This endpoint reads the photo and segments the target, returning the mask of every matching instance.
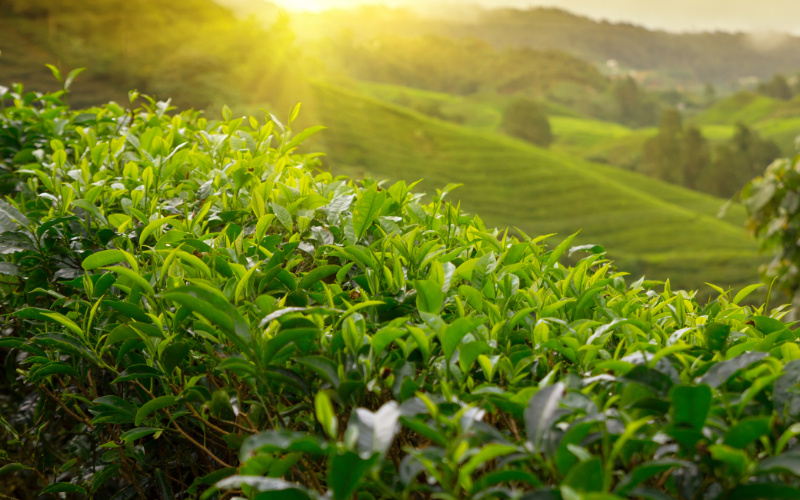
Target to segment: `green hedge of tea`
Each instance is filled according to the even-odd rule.
[[[699,304],[692,293],[671,290],[668,283],[628,280],[606,260],[601,246],[571,247],[572,236],[550,247],[548,237],[509,236],[448,202],[453,185],[426,198],[401,181],[390,186],[334,176],[318,168],[317,155],[297,154],[297,146],[318,128],[295,133],[277,118],[233,118],[226,108],[223,121],[209,121],[192,111],[175,113],[168,104],[131,94],[131,103],[70,111],[62,93],[45,94],[1,89],[0,166],[7,195],[0,205],[0,262],[5,375],[0,398],[1,493],[20,499],[63,492],[69,498],[434,499],[800,498],[800,389],[800,352],[794,332],[781,320],[786,310],[740,305],[755,286],[735,293],[719,290],[716,300]]]

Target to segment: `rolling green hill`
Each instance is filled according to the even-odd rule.
[[[752,92],[742,91],[718,102],[694,118],[694,122],[701,125],[709,124],[734,125],[741,122],[747,125],[751,125],[765,119],[778,110],[783,105],[781,101]]]
[[[651,279],[665,278],[668,270],[672,281],[686,287],[701,288],[697,272],[702,269],[703,279],[725,286],[737,286],[757,281],[757,258],[755,243],[746,237],[741,224],[745,215],[737,206],[724,222],[714,217],[723,201],[619,169],[578,160],[564,153],[548,151],[501,135],[469,129],[448,123],[321,82],[314,82],[315,105],[323,124],[329,127],[323,138],[334,170],[393,179],[424,179],[421,187],[429,193],[453,181],[465,184],[451,195],[462,202],[463,209],[472,213],[479,212],[488,225],[500,227],[515,226],[532,235],[559,233],[562,237],[582,229],[578,242],[600,244],[611,250],[610,256]]]
[[[545,99],[540,101],[548,114],[554,138],[551,150],[569,154],[582,159],[637,171],[641,166],[642,149],[646,141],[658,133],[655,127],[634,129],[612,122],[598,120],[584,116],[569,108]],[[753,93],[743,92],[722,101],[691,121],[699,126],[704,136],[713,145],[727,141],[735,135],[737,122],[749,123],[762,135],[776,141],[785,155],[792,155],[794,151],[794,140],[800,133],[800,119],[792,116],[800,116],[800,101],[782,102]],[[486,132],[498,132],[506,105],[511,97],[489,92],[465,96],[416,89],[397,85],[368,82],[350,83],[351,88],[374,98],[415,110],[430,117],[448,121]]]
[[[710,139],[716,138],[727,139],[735,134],[735,124],[742,123],[750,126],[764,137],[774,140],[785,156],[792,156],[796,153],[795,140],[800,134],[800,96],[788,101],[782,101],[751,92],[741,92],[720,101],[692,119],[694,123],[702,125],[704,135]],[[709,134],[712,130],[716,131],[718,137]]]
[[[630,168],[638,163],[644,141],[656,133],[655,128],[634,130],[616,123],[592,119],[582,115],[572,109],[545,99],[540,102],[548,115],[554,138],[552,150],[568,153],[589,160],[598,160],[603,163]],[[447,93],[422,90],[397,85],[368,82],[357,82],[351,88],[367,95],[386,102],[410,108],[428,116],[460,124],[478,130],[492,132],[499,131],[506,105],[513,98],[495,93],[483,93],[466,96],[457,96]]]

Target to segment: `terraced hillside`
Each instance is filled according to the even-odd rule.
[[[532,235],[555,233],[564,235],[581,230],[578,242],[600,244],[611,250],[610,256],[627,267],[652,279],[666,278],[668,269],[672,281],[685,287],[710,289],[697,280],[701,267],[703,279],[724,286],[739,286],[757,281],[758,258],[755,243],[746,237],[741,225],[744,215],[737,206],[725,221],[714,218],[723,201],[615,168],[582,161],[563,153],[547,151],[494,133],[478,131],[428,118],[421,114],[321,82],[313,82],[313,88],[320,119],[329,129],[324,137],[333,170],[370,174],[380,178],[424,179],[421,187],[429,193],[451,182],[464,183],[451,196],[461,200],[464,210],[480,214],[488,225],[503,227],[514,226]]]

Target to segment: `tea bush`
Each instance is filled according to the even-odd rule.
[[[747,226],[749,231],[760,240],[760,251],[772,254],[773,259],[760,270],[765,280],[773,280],[789,297],[793,297],[796,305],[798,302],[798,289],[800,289],[800,270],[797,265],[800,261],[800,248],[798,244],[800,237],[800,224],[797,216],[800,209],[800,155],[793,158],[779,159],[768,166],[764,173],[748,182],[738,195],[748,214]]]
[[[319,170],[318,154],[298,154],[299,143],[321,128],[291,131],[299,106],[284,126],[275,116],[234,118],[226,107],[219,122],[131,93],[130,102],[72,111],[65,103],[65,93],[40,94],[17,87],[0,90],[0,165],[8,196],[0,204],[0,239],[5,375],[0,405],[2,494],[28,498],[49,494],[72,498],[437,499],[800,498],[800,390],[800,348],[781,307],[741,305],[758,284],[735,293],[719,289],[711,302],[699,303],[693,292],[671,290],[670,283],[627,279],[606,260],[601,245],[571,247],[574,235],[548,248],[549,237],[487,229],[480,218],[447,201],[453,184],[426,198],[403,181],[387,186],[368,178],[358,181]]]

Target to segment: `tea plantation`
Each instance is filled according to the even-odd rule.
[[[742,305],[758,284],[732,293],[719,288],[709,300],[619,271],[600,245],[573,246],[574,236],[556,238],[490,228],[480,215],[463,213],[451,184],[473,174],[468,157],[449,180],[437,171],[424,176],[440,188],[423,196],[409,183],[335,177],[321,169],[317,154],[297,154],[299,144],[319,129],[291,130],[298,108],[284,125],[274,116],[235,118],[226,107],[219,122],[131,93],[129,103],[71,111],[65,91],[42,95],[16,86],[0,96],[0,165],[5,196],[0,205],[0,282],[4,371],[0,393],[0,498],[184,499],[624,499],[745,499],[800,498],[800,391],[800,348],[782,305]],[[637,194],[635,210],[663,210],[665,224],[687,225],[686,239],[710,232],[735,241],[735,227]],[[545,203],[571,210],[573,193],[556,194],[560,179],[588,172],[566,168],[524,201],[533,218]],[[636,234],[609,217],[618,207],[585,219],[587,232],[609,231],[620,244]],[[487,191],[487,222],[500,219],[508,196],[498,185]],[[587,188],[623,190],[622,183],[585,176]],[[547,232],[561,232],[559,219],[537,221]],[[498,165],[496,176],[510,174],[513,165]],[[518,189],[520,178],[508,177],[507,189]],[[652,253],[667,250],[653,240]],[[519,156],[535,154],[518,146]]]
[[[613,167],[590,163],[562,153],[550,151],[501,135],[467,129],[423,116],[325,83],[317,82],[314,87],[320,120],[330,128],[323,134],[325,150],[333,160],[335,169],[358,176],[367,173],[377,177],[410,181],[423,180],[421,186],[430,193],[451,182],[464,183],[457,192],[465,210],[478,215],[491,226],[517,228],[530,235],[569,234],[580,231],[577,244],[600,244],[608,249],[610,257],[631,274],[664,280],[669,277],[677,287],[699,289],[705,298],[713,290],[704,283],[714,283],[726,289],[730,286],[742,287],[758,280],[757,269],[762,260],[758,255],[756,242],[745,235],[744,226],[745,213],[741,206],[734,206],[724,221],[716,217],[724,200]]]

